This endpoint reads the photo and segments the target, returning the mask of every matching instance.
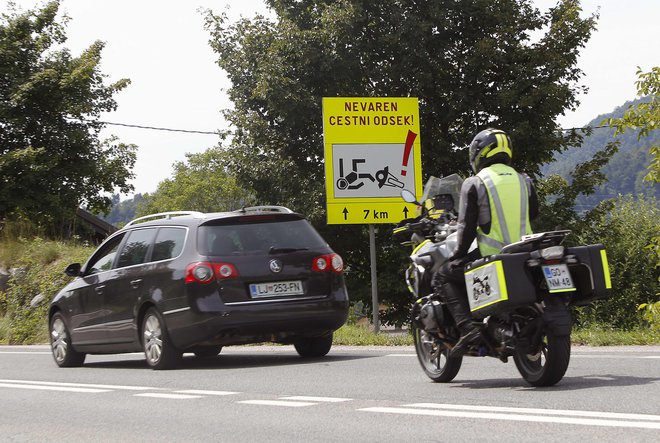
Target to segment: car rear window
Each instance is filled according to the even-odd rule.
[[[198,250],[205,255],[225,255],[235,253],[258,254],[267,253],[271,248],[316,249],[327,247],[327,244],[306,219],[260,219],[255,217],[244,220],[233,220],[233,224],[207,224],[200,227],[198,239]]]

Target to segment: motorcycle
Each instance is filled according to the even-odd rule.
[[[459,339],[460,333],[439,292],[433,288],[432,277],[451,256],[457,245],[457,205],[463,180],[456,173],[443,178],[431,177],[425,186],[421,204],[409,190],[401,191],[402,199],[418,207],[419,217],[403,220],[394,230],[394,234],[409,237],[402,245],[412,246],[411,262],[405,272],[405,280],[414,300],[411,311],[411,326],[417,357],[426,375],[435,382],[448,383],[457,376],[464,356],[496,357],[506,363],[511,356],[524,381],[533,386],[552,386],[563,378],[570,361],[572,324],[569,306],[586,305],[611,295],[611,281],[605,248],[601,244],[572,247],[561,245],[571,231],[552,231],[523,236],[520,241],[506,246],[499,254],[483,257],[465,265],[465,278],[469,304],[474,323],[481,331],[481,341],[471,345],[463,356],[450,356],[450,351]]]

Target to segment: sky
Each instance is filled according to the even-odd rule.
[[[66,31],[68,39],[66,45],[76,56],[98,39],[107,43],[102,54],[101,72],[107,75],[107,84],[128,77],[132,84],[115,96],[118,106],[116,111],[102,116],[103,121],[145,126],[213,132],[228,129],[220,110],[232,107],[225,91],[231,86],[224,72],[216,64],[216,56],[208,45],[209,35],[204,29],[202,9],[212,9],[216,14],[226,10],[230,18],[251,17],[256,13],[269,14],[264,2],[259,0],[61,0],[61,10],[71,18]],[[581,53],[578,64],[585,73],[580,83],[589,87],[589,92],[579,97],[582,105],[558,118],[558,123],[565,128],[583,126],[598,115],[609,112],[636,96],[637,65],[647,72],[652,66],[660,66],[660,47],[657,43],[660,0],[582,0],[584,15],[599,11],[597,29]],[[174,162],[186,160],[185,154],[202,152],[220,143],[216,135],[169,132],[108,125],[101,134],[103,138],[115,135],[123,142],[138,145],[134,184],[135,193],[155,192],[160,181],[171,177]],[[24,10],[44,3],[40,0],[14,0]],[[553,0],[535,0],[534,5],[543,11],[557,3]],[[0,12],[7,12],[7,0],[0,0]]]

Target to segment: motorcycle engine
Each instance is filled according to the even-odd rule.
[[[428,300],[421,308],[418,318],[425,330],[431,330],[438,329],[442,325],[444,325],[444,316],[442,304],[436,300]]]

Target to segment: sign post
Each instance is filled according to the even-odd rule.
[[[422,191],[421,164],[421,147],[419,133],[418,98],[362,97],[323,97],[323,120],[327,213],[328,224],[369,224],[372,295],[374,310],[374,326],[377,333],[379,328],[374,224],[396,223],[414,213],[414,206],[403,201],[400,195],[401,190],[406,189],[420,196]]]

